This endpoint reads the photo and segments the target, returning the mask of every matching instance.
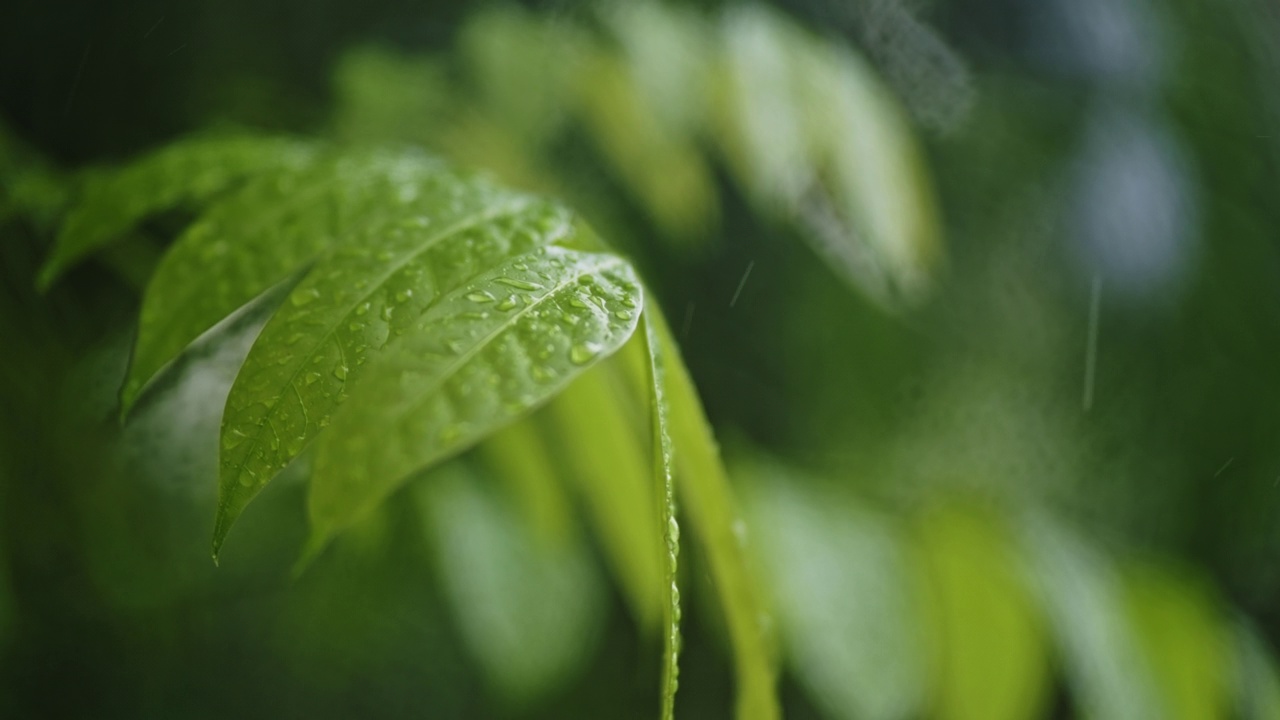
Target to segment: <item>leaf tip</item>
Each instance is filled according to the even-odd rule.
[[[51,258],[42,265],[37,275],[35,286],[40,293],[47,293],[55,283],[61,276],[64,270],[63,263],[59,262],[56,256]]]
[[[329,543],[330,535],[326,532],[314,531],[304,548],[301,555],[294,565],[292,571],[292,576],[296,580],[302,576],[318,556],[322,553]]]

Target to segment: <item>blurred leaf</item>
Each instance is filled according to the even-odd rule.
[[[86,177],[81,195],[63,222],[54,250],[40,273],[39,284],[47,288],[68,268],[92,252],[123,235],[136,224],[153,214],[185,204],[208,200],[243,178],[269,169],[295,167],[305,164],[311,153],[304,145],[292,140],[251,136],[192,137],[173,143],[119,169],[95,171]]]
[[[664,125],[655,108],[640,93],[635,80],[619,58],[611,54],[601,54],[581,72],[580,87],[582,119],[598,149],[612,171],[635,197],[666,237],[684,241],[702,236],[718,222],[719,206],[713,175],[691,138]]]
[[[642,406],[628,401],[643,398],[652,393],[651,389],[643,395],[631,395],[620,374],[619,363],[645,352],[644,338],[637,334],[619,350],[618,354],[582,375],[548,405],[544,425],[564,471],[583,499],[591,521],[639,625],[649,631],[657,627],[662,614],[663,556],[653,540],[660,535],[659,507],[655,505],[652,482],[651,456],[647,449],[648,427]]]
[[[643,1],[601,3],[598,24],[562,16],[548,18],[510,7],[481,11],[464,26],[459,44],[460,80],[445,88],[436,62],[361,51],[343,62],[337,82],[341,100],[335,122],[346,136],[425,143],[453,157],[495,168],[507,181],[541,189],[572,188],[577,167],[555,156],[579,126],[587,132],[599,161],[661,233],[687,252],[718,225],[721,205],[711,157],[716,149],[759,214],[799,231],[838,275],[880,303],[896,308],[923,295],[942,260],[940,232],[928,173],[905,112],[862,59],[847,46],[808,33],[782,14],[756,4],[735,6],[716,18],[666,3]],[[442,108],[444,100],[425,98],[427,89],[453,98],[448,120],[418,117],[428,105]],[[574,198],[589,211],[590,194],[578,191]],[[356,89],[356,75],[377,92]]]
[[[452,88],[444,66],[433,59],[407,56],[379,46],[362,46],[347,51],[340,57],[333,73],[334,92],[338,99],[333,122],[336,134],[345,140],[360,143],[389,140],[421,142],[453,110]]]
[[[492,117],[501,119],[506,129],[533,147],[547,140],[568,118],[567,112],[581,55],[593,40],[574,24],[557,20],[540,20],[513,5],[505,5],[475,15],[462,29],[457,49],[480,102]]]
[[[736,670],[738,720],[765,720],[782,717],[776,690],[776,651],[771,619],[748,563],[743,526],[716,444],[695,389],[678,352],[677,346],[660,314],[653,307],[647,317],[654,324],[659,353],[665,360],[671,436],[675,452],[679,496],[695,540],[701,545],[726,619]]]
[[[1155,681],[1157,697],[1162,704],[1160,717],[1175,720],[1208,720],[1227,716],[1229,707],[1230,640],[1216,604],[1203,587],[1183,577],[1148,566],[1136,566],[1126,575],[1126,586],[1130,607],[1130,616]]]
[[[68,179],[54,169],[48,161],[19,138],[0,118],[0,223],[14,216],[21,216],[31,219],[42,229],[50,225],[65,205],[71,188]]]
[[[478,446],[478,456],[489,474],[501,481],[538,541],[553,544],[565,542],[570,538],[574,523],[572,502],[561,485],[559,468],[539,430],[539,422],[546,414],[545,408],[496,432]]]
[[[442,583],[463,637],[490,682],[512,700],[523,705],[544,696],[568,682],[585,664],[600,634],[605,605],[605,590],[588,550],[578,538],[567,536],[554,543],[538,537],[511,497],[501,492],[494,478],[459,460],[438,467],[414,485],[419,503],[432,531]],[[554,477],[538,476],[554,483]]]
[[[313,531],[309,551],[316,552],[337,532],[385,499],[413,473],[460,451],[555,395],[591,364],[616,351],[634,331],[642,299],[635,275],[628,263],[611,255],[589,254],[550,247],[507,261],[433,303],[418,321],[418,333],[408,336],[359,383],[319,445],[308,502]]]
[[[661,352],[661,344],[652,320],[647,317],[643,319],[645,345],[650,361],[654,468],[659,507],[662,515],[663,558],[665,571],[663,621],[662,720],[674,720],[674,705],[679,673],[678,658],[681,644],[680,627],[681,614],[680,595],[677,579],[679,544],[679,527],[676,516],[674,487],[672,472],[672,445],[668,429],[668,412],[665,395],[666,377],[665,359]]]
[[[1242,619],[1236,622],[1232,634],[1235,676],[1236,710],[1244,720],[1280,720],[1280,670],[1273,653],[1267,646],[1265,640],[1251,624]]]
[[[1058,648],[1068,683],[1082,715],[1100,720],[1141,720],[1161,717],[1152,675],[1137,632],[1130,619],[1122,580],[1105,554],[1042,513],[1031,517],[1023,539],[1029,571]]]
[[[418,169],[399,188],[401,203],[386,209],[343,232],[333,232],[340,247],[316,264],[266,325],[249,354],[228,396],[222,427],[222,461],[218,511],[213,543],[215,555],[234,519],[280,468],[294,459],[327,424],[348,390],[381,353],[405,339],[438,331],[421,315],[441,299],[504,261],[573,235],[572,217],[560,208],[488,186],[443,177],[435,167]],[[520,297],[502,283],[488,290],[473,289],[472,311],[513,310]],[[406,191],[416,195],[403,203]]]
[[[724,95],[717,116],[717,137],[739,181],[751,192],[767,212],[797,224],[803,235],[839,275],[882,303],[892,305],[917,299],[927,287],[928,279],[940,259],[940,240],[932,189],[907,117],[862,59],[849,48],[820,42],[765,6],[744,5],[731,12],[724,21]]]
[[[923,647],[904,537],[888,519],[860,506],[841,492],[813,487],[812,481],[775,465],[756,461],[743,472],[752,479],[748,495],[751,525],[757,535],[754,545],[777,605],[777,616],[791,667],[821,707],[834,718],[881,720],[914,717],[921,713],[926,680]]]
[[[919,519],[918,531],[929,609],[930,632],[935,648],[934,674],[937,694],[931,715],[942,720],[1013,720],[1042,716],[1050,683],[1049,650],[1042,621],[1017,564],[1017,558],[999,525],[990,517],[950,509],[927,513]]]

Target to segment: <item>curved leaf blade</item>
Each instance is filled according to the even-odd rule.
[[[582,253],[554,246],[510,260],[442,299],[421,317],[421,332],[366,374],[319,443],[309,499],[312,534],[307,556],[317,553],[335,534],[385,499],[413,473],[459,452],[551,397],[590,365],[617,350],[634,331],[644,296],[631,266],[616,256]],[[508,307],[475,300],[485,294],[495,297],[513,292],[517,300]]]
[[[680,495],[693,535],[705,550],[711,573],[724,612],[734,654],[737,689],[737,717],[741,720],[773,720],[782,716],[776,689],[776,648],[771,629],[772,620],[752,576],[740,532],[735,529],[742,526],[728,478],[693,384],[678,354],[677,346],[660,314],[655,311],[651,316],[658,339],[659,350],[666,360],[666,386]]]
[[[120,169],[102,172],[87,176],[84,195],[65,219],[51,255],[40,272],[38,283],[42,289],[49,287],[70,267],[97,249],[125,235],[129,229],[150,215],[186,203],[206,200],[247,176],[271,168],[305,166],[314,154],[306,144],[293,140],[266,137],[231,136],[227,137],[198,137],[173,143]]]
[[[575,230],[571,214],[556,205],[475,183],[440,186],[441,192],[423,192],[435,200],[415,202],[410,208],[425,213],[398,220],[394,216],[348,241],[318,263],[263,330],[245,362],[228,397],[222,428],[222,463],[213,543],[215,557],[232,523],[268,481],[302,451],[326,425],[346,393],[370,362],[401,338],[416,335],[420,316],[439,299],[502,261],[570,236]],[[477,295],[476,309],[514,303],[513,294]]]
[[[662,616],[663,559],[653,540],[660,532],[658,508],[653,502],[651,457],[647,447],[649,424],[643,403],[652,390],[637,394],[622,384],[618,367],[637,353],[644,354],[643,338],[636,335],[613,357],[586,372],[552,400],[543,413],[545,431],[567,479],[574,485],[611,569],[615,575],[638,625],[645,631],[655,631]]]
[[[420,155],[367,153],[326,159],[316,166],[267,174],[213,205],[178,239],[159,265],[144,295],[135,350],[121,395],[122,409],[126,414],[155,375],[200,335],[268,289],[284,281],[333,246],[369,227],[383,226],[413,215],[413,206],[429,187],[457,187],[463,183],[440,162]]]
[[[672,444],[669,432],[668,410],[665,396],[666,378],[665,360],[660,350],[660,340],[652,322],[647,314],[642,320],[645,333],[644,339],[649,358],[649,376],[651,385],[652,423],[655,484],[662,521],[663,556],[665,576],[663,618],[663,662],[661,680],[661,706],[660,717],[664,720],[674,720],[674,703],[678,686],[681,618],[680,593],[677,580],[679,545],[679,525],[676,517],[675,490],[672,469]]]

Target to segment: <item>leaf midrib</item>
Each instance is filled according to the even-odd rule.
[[[422,245],[405,255],[370,285],[371,291],[357,297],[322,333],[310,351],[303,356],[286,384],[298,392],[295,384],[300,374],[307,366],[306,360],[311,359],[324,343],[332,339],[337,347],[345,367],[350,371],[354,370],[346,360],[345,350],[336,335],[337,328],[359,305],[381,290],[384,283],[413,260],[446,240],[486,222],[517,213],[530,205],[527,198],[520,197],[514,200],[472,215],[445,228],[437,234],[426,239]],[[253,454],[259,445],[263,427],[272,419],[280,404],[278,400],[272,403],[255,428],[243,460],[236,465],[234,478],[238,481]],[[306,404],[299,393],[300,408],[306,413]],[[439,303],[438,299],[427,304],[428,309]],[[348,381],[345,377],[341,381],[341,387],[345,389]]]
[[[517,321],[534,309],[553,298],[566,287],[577,283],[580,278],[590,273],[598,272],[607,265],[622,265],[624,261],[616,257],[603,256],[589,267],[584,264],[568,277],[556,285],[544,295],[511,315],[507,322],[501,324],[474,344],[471,348],[454,359],[439,375],[439,379],[421,394],[424,399],[397,413],[398,417],[404,417],[419,408],[425,400],[438,394],[446,383],[467,363],[487,347],[493,340],[513,327]]]

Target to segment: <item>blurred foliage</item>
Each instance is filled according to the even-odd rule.
[[[336,69],[336,135],[356,142],[410,141],[437,149],[465,165],[490,168],[508,181],[545,192],[562,193],[599,223],[618,214],[616,192],[605,194],[576,180],[572,157],[561,158],[568,134],[585,133],[599,161],[624,197],[644,214],[659,237],[694,251],[715,239],[722,203],[713,164],[717,158],[763,219],[791,226],[841,274],[873,298],[890,306],[920,298],[941,255],[932,193],[914,139],[897,104],[860,57],[841,44],[820,40],[765,6],[747,5],[728,10],[714,20],[690,9],[653,2],[605,3],[595,15],[580,22],[540,17],[510,5],[482,13],[462,26],[456,51],[443,59],[405,56],[372,46],[345,55]],[[643,241],[629,233],[631,246]]]
[[[304,454],[254,502],[215,571],[207,562],[206,532],[215,507],[219,414],[238,371],[279,296],[265,298],[203,336],[158,379],[123,427],[114,418],[140,296],[167,241],[191,220],[186,206],[155,215],[38,296],[35,281],[70,200],[87,196],[106,170],[66,171],[90,161],[103,167],[187,132],[249,127],[319,136],[340,146],[409,143],[577,208],[633,261],[662,305],[726,451],[744,515],[714,518],[755,574],[737,575],[696,531],[680,553],[684,648],[676,717],[730,717],[734,657],[778,655],[783,714],[795,718],[1280,718],[1278,493],[1280,205],[1272,201],[1280,176],[1280,16],[1263,0],[1013,0],[553,3],[414,4],[398,2],[35,3],[17,0],[0,18],[0,174],[0,716],[226,716],[653,717],[659,704],[662,561],[654,544],[650,410],[635,387],[647,358],[636,338],[541,410],[409,488],[348,531],[296,581],[289,570],[306,535]],[[716,464],[705,427],[671,400],[673,436],[698,434],[701,458],[673,455],[677,483]],[[772,606],[772,625],[720,608],[727,587]],[[739,665],[738,695],[768,691],[771,668]],[[681,518],[699,513],[681,486]]]

